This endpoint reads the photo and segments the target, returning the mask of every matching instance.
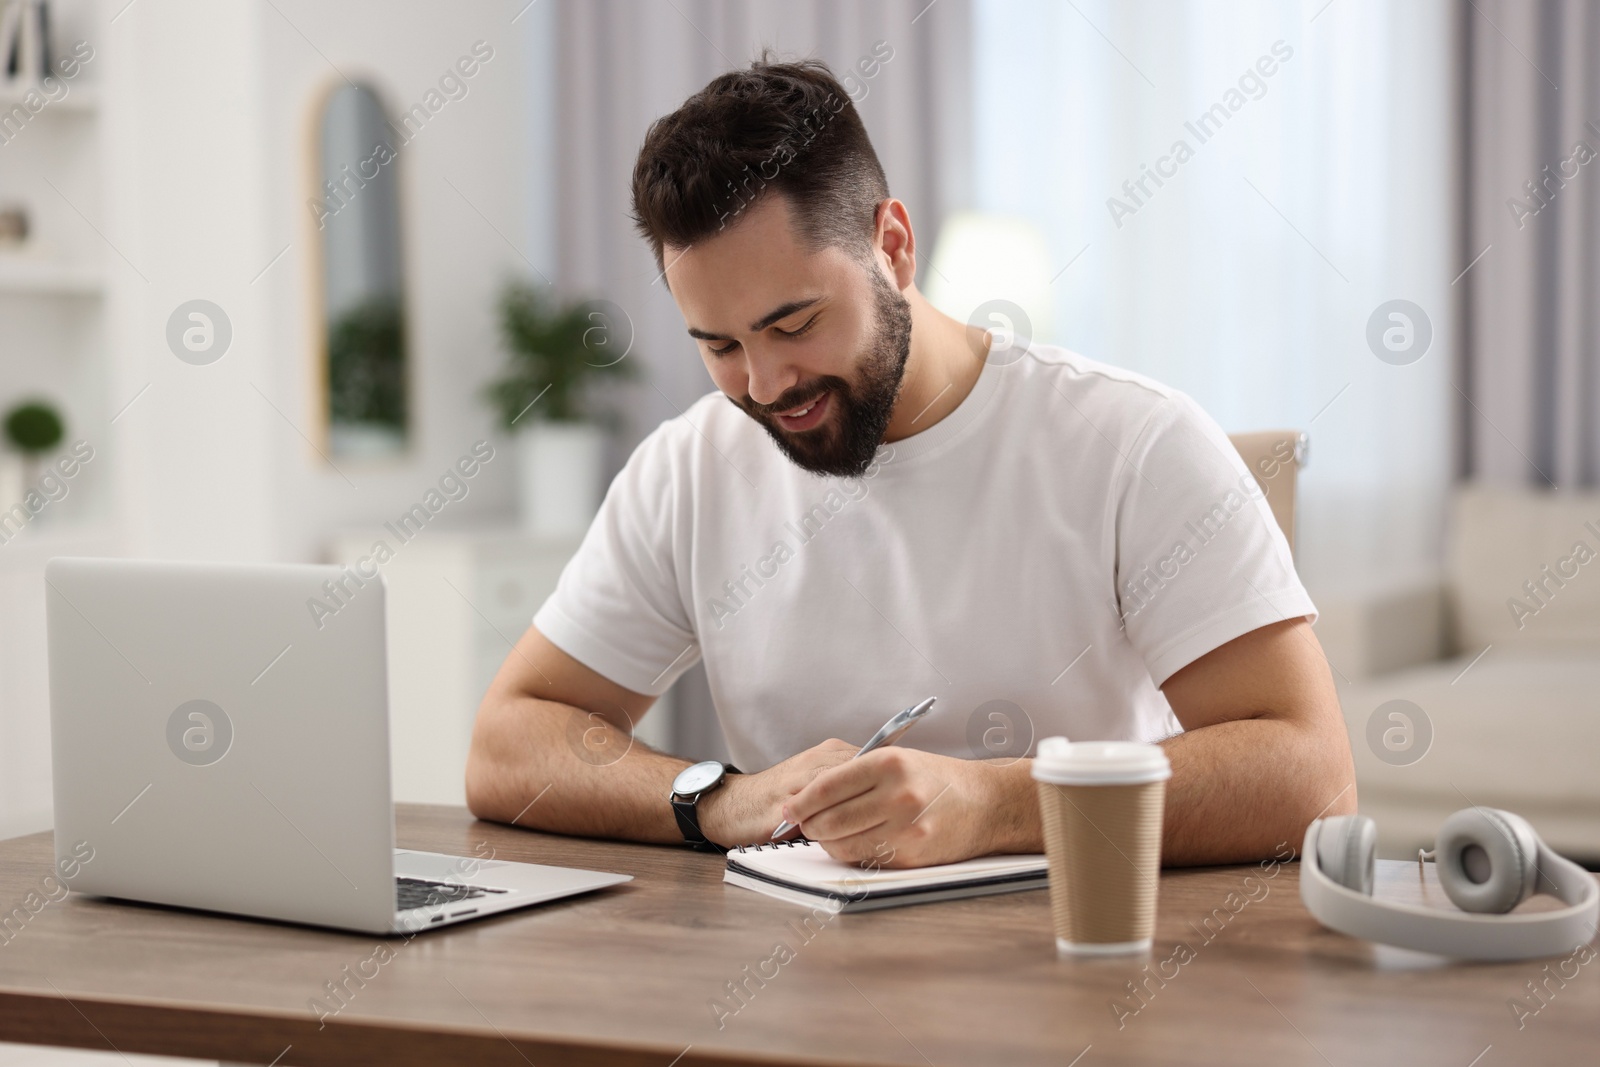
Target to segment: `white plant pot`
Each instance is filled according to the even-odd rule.
[[[602,499],[602,472],[606,435],[601,425],[581,422],[535,422],[517,436],[520,485],[520,507],[523,529],[540,536],[566,538],[582,536],[592,521]]]
[[[27,466],[19,456],[0,451],[0,512],[4,512],[23,500],[27,487]]]
[[[329,449],[334,456],[357,460],[380,459],[402,454],[405,448],[405,437],[402,431],[390,425],[375,423],[332,423],[329,427]]]

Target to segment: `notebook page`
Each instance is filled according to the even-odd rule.
[[[1047,863],[1043,854],[994,856],[919,868],[888,868],[864,869],[840,862],[829,856],[823,848],[813,842],[802,842],[791,847],[763,848],[730,854],[741,866],[781,880],[827,890],[846,893],[866,888],[897,888],[918,887],[1044,869]]]

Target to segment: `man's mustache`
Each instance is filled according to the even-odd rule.
[[[746,411],[754,415],[763,415],[775,418],[779,413],[793,410],[819,398],[833,387],[829,380],[824,379],[806,386],[798,386],[785,393],[773,405],[761,405],[754,402],[747,394],[742,403]]]

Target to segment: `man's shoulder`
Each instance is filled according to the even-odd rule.
[[[1120,401],[1129,405],[1150,407],[1168,399],[1184,395],[1178,390],[1145,375],[1093,359],[1065,347],[1034,341],[1019,343],[1015,364],[1024,376],[1049,381],[1054,386],[1082,391],[1099,391],[1109,401]]]
[[[1064,347],[1033,341],[1019,343],[1013,362],[1002,367],[1001,388],[1008,391],[1012,402],[1028,399],[1049,409],[1074,412],[1083,418],[1068,419],[1065,425],[1079,425],[1096,433],[1127,439],[1140,433],[1158,411],[1171,411],[1193,403],[1183,392],[1140,373],[1091,359]]]

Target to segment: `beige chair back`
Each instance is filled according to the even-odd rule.
[[[1295,547],[1294,524],[1297,471],[1307,462],[1308,440],[1306,433],[1293,430],[1266,430],[1229,435],[1230,439],[1267,497],[1272,512],[1293,553]]]

